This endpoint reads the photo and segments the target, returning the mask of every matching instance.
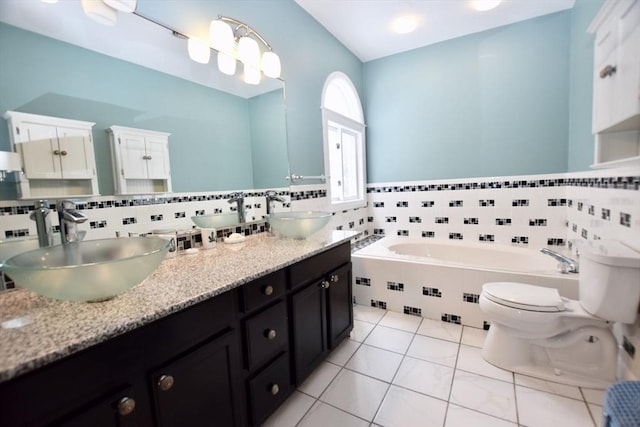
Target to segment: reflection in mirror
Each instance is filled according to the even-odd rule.
[[[288,171],[283,81],[265,78],[259,87],[250,87],[236,77],[224,78],[212,64],[204,65],[189,62],[185,42],[168,34],[161,35],[168,44],[180,44],[182,62],[176,66],[177,59],[163,54],[157,45],[156,59],[182,69],[194,77],[191,81],[171,75],[174,70],[159,71],[109,56],[22,29],[17,27],[41,26],[29,29],[59,37],[59,29],[89,20],[79,11],[61,9],[70,7],[63,2],[47,10],[48,16],[36,25],[30,11],[17,11],[23,2],[2,5],[0,29],[0,67],[3,71],[0,101],[1,111],[13,110],[43,115],[95,122],[93,139],[100,195],[114,195],[112,165],[107,128],[116,125],[170,133],[169,152],[173,189],[175,193],[283,188],[289,184],[285,179]],[[0,200],[16,200],[15,181],[0,183]],[[0,151],[10,151],[7,127],[4,123],[0,126]],[[126,19],[142,19],[124,15],[117,28],[126,28]],[[36,9],[40,4],[24,1]],[[145,26],[144,33],[155,31]]]

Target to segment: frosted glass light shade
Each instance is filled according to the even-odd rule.
[[[234,42],[235,42],[232,29],[228,24],[220,20],[213,20],[210,25],[210,38],[213,48],[219,51],[229,53],[233,53]]]
[[[204,41],[193,38],[189,38],[188,41],[188,49],[189,57],[194,61],[203,64],[207,64],[210,59],[210,49],[208,45]]]
[[[480,11],[487,11],[492,9],[496,7],[500,4],[502,0],[476,0],[472,1],[472,6],[475,10]]]
[[[81,0],[82,7],[85,14],[92,19],[104,25],[113,26],[117,23],[117,10],[109,6],[101,0]]]
[[[260,63],[260,50],[257,41],[249,37],[244,37],[240,38],[238,45],[238,51],[239,59],[245,64],[258,68]]]
[[[259,68],[249,65],[245,63],[244,66],[244,82],[248,84],[256,85],[260,83],[261,76]]]
[[[281,69],[281,65],[279,57],[277,54],[271,51],[267,51],[263,54],[262,61],[262,66],[263,72],[267,77],[276,78],[280,77]]]
[[[236,70],[236,60],[231,56],[223,52],[218,52],[217,57],[217,63],[219,71],[225,74],[230,75],[234,75]]]
[[[136,8],[137,0],[103,0],[106,4],[113,8],[126,13],[132,13]]]

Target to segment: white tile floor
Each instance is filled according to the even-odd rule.
[[[486,331],[358,305],[354,307],[355,326],[350,338],[341,344],[267,421],[264,425],[277,427],[296,426],[342,427],[355,426],[488,427],[545,427],[552,426],[575,427],[597,427],[601,424],[604,390],[586,389],[548,382],[502,370],[484,362],[480,353]]]

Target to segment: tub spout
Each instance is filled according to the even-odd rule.
[[[539,249],[541,253],[551,256],[558,261],[559,261],[558,268],[559,271],[564,274],[571,273],[578,273],[579,271],[578,262],[575,260],[550,249],[546,248]]]

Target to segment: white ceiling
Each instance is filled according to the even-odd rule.
[[[397,53],[524,20],[572,8],[576,0],[505,0],[495,9],[484,12],[477,12],[470,7],[470,0],[294,0],[362,61],[365,62]],[[414,32],[407,34],[397,34],[390,30],[391,23],[397,18],[408,14],[415,15],[420,23]]]

